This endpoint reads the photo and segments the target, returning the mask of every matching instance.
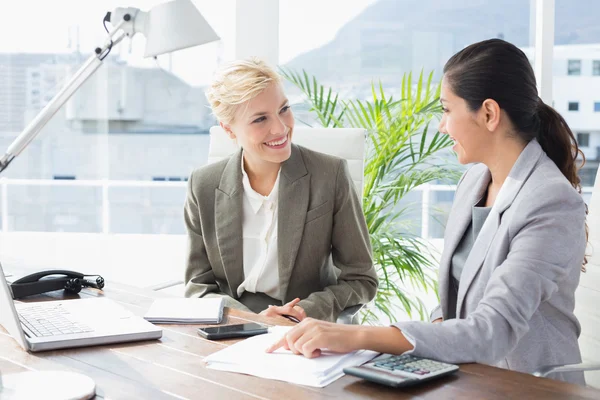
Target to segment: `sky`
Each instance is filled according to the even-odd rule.
[[[0,26],[0,52],[51,52],[67,53],[79,48],[82,53],[89,53],[105,41],[106,35],[102,22],[104,15],[117,7],[134,7],[146,10],[165,1],[163,0],[19,0],[0,7],[5,18]],[[179,51],[170,55],[159,56],[157,60],[143,59],[144,38],[138,35],[131,41],[124,41],[112,50],[133,65],[145,67],[158,66],[174,73],[192,85],[204,85],[209,82],[218,60],[228,60],[233,58],[235,53],[235,0],[192,0],[196,6],[221,38],[222,41]],[[279,59],[281,65],[300,54],[323,45],[332,40],[343,25],[359,14],[376,0],[280,0],[279,7],[280,54]]]

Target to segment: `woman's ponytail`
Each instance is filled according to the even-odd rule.
[[[579,169],[585,164],[585,155],[579,148],[576,140],[571,130],[564,119],[559,113],[539,99],[538,106],[538,115],[540,123],[540,128],[538,132],[537,139],[544,151],[554,162],[574,188],[581,194],[581,181],[578,174]],[[585,272],[587,261],[587,254],[585,254],[581,271]],[[586,221],[585,228],[587,243],[589,234],[589,228]],[[581,163],[577,165],[577,156],[581,155]],[[588,208],[586,203],[586,216],[588,213]]]
[[[552,108],[539,99],[537,113],[540,123],[537,139],[544,151],[554,162],[575,189],[581,193],[580,179],[578,175],[578,170],[582,167],[585,162],[585,156],[578,146],[575,138],[571,130],[562,116]],[[578,166],[577,159],[580,154],[582,162]]]

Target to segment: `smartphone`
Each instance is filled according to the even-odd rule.
[[[198,329],[198,334],[208,339],[219,339],[243,337],[247,337],[267,333],[268,331],[268,327],[255,323],[247,323],[245,324],[230,325],[201,328]]]

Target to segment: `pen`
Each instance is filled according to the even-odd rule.
[[[298,323],[301,321],[296,318],[290,315],[283,314],[280,316],[282,316],[288,319],[293,322]]]

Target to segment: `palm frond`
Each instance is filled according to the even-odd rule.
[[[411,204],[406,204],[406,196],[419,186],[439,180],[457,179],[457,170],[445,165],[439,165],[434,162],[440,151],[446,149],[451,143],[449,137],[431,129],[441,112],[439,101],[440,85],[433,83],[433,72],[426,75],[421,70],[414,85],[412,73],[403,75],[399,101],[386,92],[381,82],[371,84],[370,99],[343,99],[331,89],[325,87],[303,70],[301,74],[281,68],[282,75],[300,90],[322,127],[353,127],[366,129],[368,135],[367,154],[365,159],[363,193],[363,210],[369,231],[373,253],[373,259],[379,276],[380,284],[373,306],[365,310],[362,315],[363,323],[378,324],[385,318],[394,322],[399,312],[405,312],[409,316],[418,315],[420,319],[426,318],[426,309],[422,300],[410,292],[409,288],[437,293],[433,261],[435,257],[428,251],[429,247],[425,240],[410,234],[406,228],[410,225]]]

